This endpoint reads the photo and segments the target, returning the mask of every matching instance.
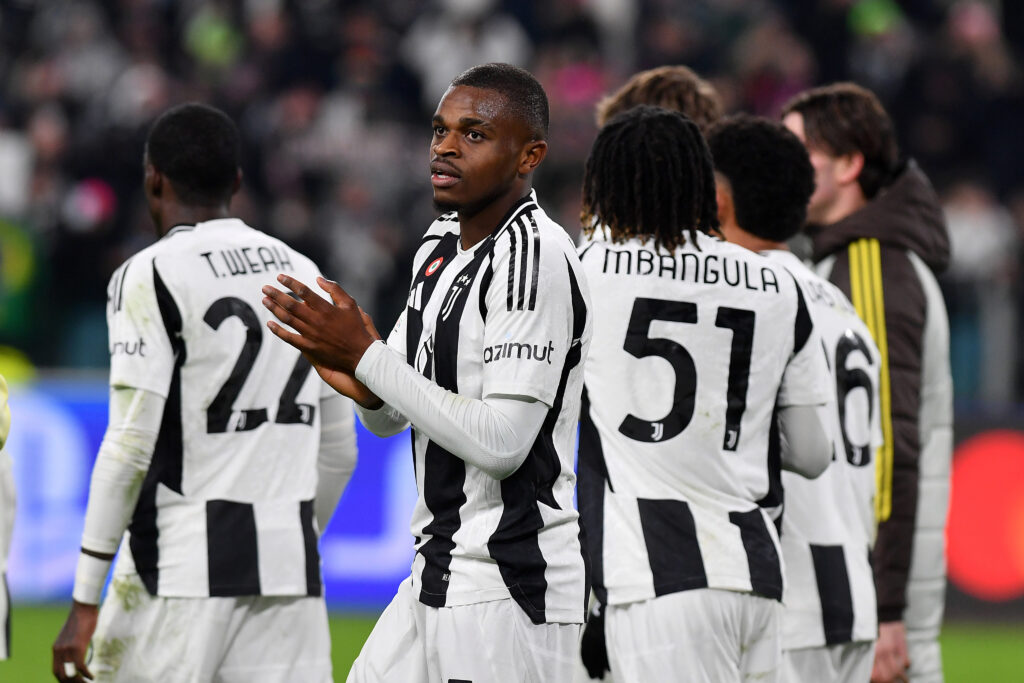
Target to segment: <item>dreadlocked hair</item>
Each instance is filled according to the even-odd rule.
[[[707,145],[697,125],[683,114],[665,109],[643,105],[614,116],[600,131],[586,161],[581,216],[582,229],[589,238],[598,229],[609,232],[612,241],[618,243],[636,237],[643,243],[653,238],[655,247],[672,250],[685,245],[687,232],[695,245],[697,230],[706,233],[718,229],[717,208],[712,159]]]

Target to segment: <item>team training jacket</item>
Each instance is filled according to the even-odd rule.
[[[849,297],[872,333],[882,355],[881,390],[883,443],[877,461],[878,492],[875,512],[880,523],[873,558],[880,622],[904,620],[910,639],[936,638],[942,619],[946,571],[944,534],[948,504],[952,435],[952,381],[950,376],[948,315],[935,276],[947,267],[950,255],[947,229],[933,189],[917,165],[911,161],[893,182],[863,208],[835,224],[812,229],[813,255],[819,274],[836,284]]]

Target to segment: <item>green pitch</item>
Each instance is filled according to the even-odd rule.
[[[951,624],[944,628],[942,641],[947,683],[970,683],[981,681],[988,683],[1016,683],[1022,680],[1024,668],[1024,623],[1015,625],[973,624]],[[0,662],[0,680],[4,683],[43,683],[54,680],[50,673],[50,647],[65,618],[64,608],[49,606],[16,606],[13,615],[13,656],[10,661]],[[333,614],[330,623],[332,637],[335,680],[342,681],[374,623],[375,617]]]

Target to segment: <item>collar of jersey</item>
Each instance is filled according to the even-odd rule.
[[[498,226],[495,228],[489,236],[481,240],[471,248],[467,249],[463,249],[461,245],[461,226],[459,238],[456,243],[457,252],[457,256],[474,254],[483,245],[496,238],[499,233],[508,225],[512,216],[516,214],[524,203],[532,202],[539,208],[536,195],[536,190],[531,188],[529,195],[518,201],[516,203],[502,219]]]

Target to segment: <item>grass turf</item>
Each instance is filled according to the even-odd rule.
[[[981,681],[988,683],[1015,683],[1021,681],[1024,668],[1024,624],[1009,625],[957,623],[945,625],[942,637],[943,655],[947,683],[970,683]],[[50,647],[66,616],[65,607],[16,605],[13,612],[13,657],[8,661],[0,662],[0,680],[4,683],[42,683],[54,680],[50,672]],[[330,622],[335,680],[342,681],[373,625],[376,616],[332,613]]]

